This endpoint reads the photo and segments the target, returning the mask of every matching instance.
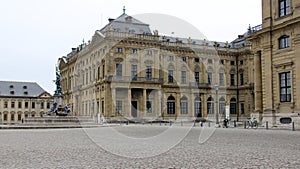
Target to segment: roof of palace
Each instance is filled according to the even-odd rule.
[[[103,28],[100,31],[102,34],[110,29],[112,29],[117,32],[127,33],[138,34],[146,34],[150,35],[152,34],[150,29],[149,24],[146,24],[124,13],[115,19],[109,19],[109,23]]]
[[[0,81],[0,97],[37,97],[46,92],[46,91],[35,82],[25,82],[7,81]]]

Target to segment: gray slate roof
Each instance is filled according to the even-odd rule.
[[[111,21],[105,27],[100,30],[101,33],[104,33],[110,29],[111,26],[115,31],[120,32],[126,33],[141,34],[152,34],[150,29],[149,24],[146,24],[124,13],[116,19],[110,19]]]
[[[35,82],[24,82],[6,81],[0,81],[0,97],[37,97],[46,92],[43,88],[42,88]]]

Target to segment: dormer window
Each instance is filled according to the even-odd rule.
[[[28,95],[28,91],[24,91],[24,95]]]
[[[23,86],[23,89],[27,89],[27,86]]]
[[[10,91],[10,94],[14,95],[14,91]]]
[[[133,48],[131,52],[133,54],[137,54],[137,49]]]
[[[116,48],[116,53],[122,53],[122,48],[118,48],[120,47]]]
[[[290,47],[290,37],[286,35],[284,35],[280,37],[279,40],[279,49],[282,49]]]
[[[12,88],[15,86],[11,85],[8,87]]]
[[[290,0],[279,0],[279,15],[280,17],[290,14]]]

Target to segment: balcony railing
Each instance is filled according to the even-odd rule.
[[[127,82],[146,82],[159,83],[163,83],[163,78],[153,78],[139,77],[123,76],[109,76],[108,79],[108,81],[112,81]]]
[[[194,82],[190,82],[190,86],[193,87],[210,87],[211,85],[212,84],[206,83],[202,83]]]

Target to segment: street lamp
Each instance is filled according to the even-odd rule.
[[[216,92],[216,122],[217,126],[219,123],[219,119],[218,114],[219,116],[218,105],[218,93],[219,85],[216,83],[214,86],[214,88]]]

